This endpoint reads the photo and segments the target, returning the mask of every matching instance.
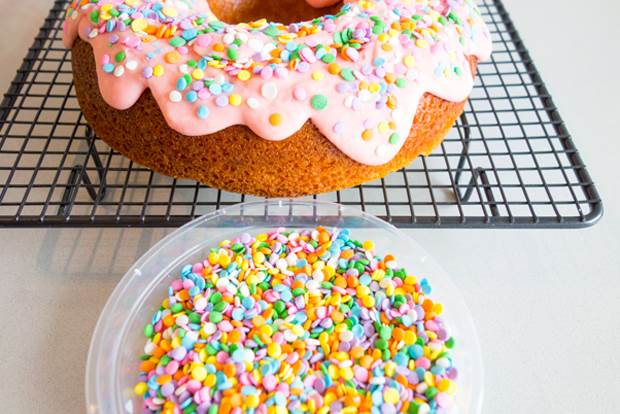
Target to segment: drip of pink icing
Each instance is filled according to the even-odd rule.
[[[441,3],[462,19],[466,19],[470,33],[461,40],[455,25],[448,25],[439,31],[439,40],[430,47],[403,46],[396,37],[389,41],[393,49],[386,53],[376,39],[362,47],[357,62],[337,61],[344,67],[351,67],[360,78],[364,68],[372,65],[376,58],[385,58],[385,66],[408,80],[406,86],[392,91],[397,103],[397,108],[376,107],[377,96],[358,90],[342,93],[336,90],[342,79],[327,72],[325,63],[319,61],[312,63],[308,72],[287,71],[266,81],[256,74],[249,81],[240,81],[219,69],[207,67],[204,71],[207,78],[224,77],[235,86],[234,93],[240,95],[244,102],[239,106],[218,107],[212,95],[196,103],[171,101],[170,94],[182,72],[182,65],[165,63],[164,54],[176,49],[163,40],[142,44],[137,34],[128,29],[122,33],[103,33],[105,25],[94,26],[88,17],[94,8],[89,4],[68,16],[64,26],[64,44],[70,49],[78,35],[93,47],[101,95],[109,105],[120,110],[130,108],[148,87],[170,127],[184,135],[195,136],[212,133],[237,124],[246,125],[259,136],[269,140],[282,140],[296,133],[309,118],[323,135],[352,159],[367,165],[381,165],[392,159],[400,149],[409,133],[420,99],[427,92],[449,101],[459,102],[467,98],[473,87],[473,77],[466,56],[474,56],[481,60],[487,59],[492,51],[489,31],[469,0],[412,0],[394,0],[376,1],[366,0],[374,5],[373,13],[381,16],[385,22],[399,21],[393,10],[396,5],[416,8],[416,4]],[[340,31],[360,23],[360,8],[357,2],[350,0],[351,9],[334,20],[333,28],[296,40],[310,45],[331,44],[334,30]],[[221,40],[222,34],[209,34],[181,49],[183,60],[198,59],[210,48],[206,45]],[[179,9],[179,17],[202,13],[212,16],[206,0],[194,2],[190,9],[184,0],[169,1]],[[119,77],[103,71],[103,66],[120,50],[126,50],[124,73]],[[242,26],[229,25],[227,30],[254,38],[264,45],[274,41],[262,33],[248,31]],[[143,68],[161,65],[166,69],[163,76],[146,79],[142,74]],[[328,104],[324,110],[313,109],[309,98],[316,94],[327,96]],[[266,99],[260,92],[266,83],[272,84],[278,91],[275,100]],[[462,72],[460,76],[452,73],[447,76],[438,73],[443,65],[457,65]],[[196,117],[197,105],[209,107],[211,115],[205,120]],[[239,55],[251,57],[255,52],[245,42],[239,49]],[[268,120],[272,113],[279,113],[284,121],[279,125],[272,125]],[[410,69],[403,64],[403,58],[413,55],[415,65]],[[306,0],[312,5],[326,4],[334,0]],[[114,34],[120,37],[120,41],[110,48],[110,37]],[[323,80],[313,80],[311,73],[323,72]],[[364,140],[362,136],[365,130],[373,131],[372,138]],[[248,106],[248,98],[259,106]],[[91,30],[99,30],[98,36],[92,36]],[[389,141],[397,133],[400,140]],[[388,122],[396,128],[386,130]],[[116,4],[118,0],[100,2]],[[350,108],[352,100],[356,109]],[[149,58],[148,52],[156,54]]]

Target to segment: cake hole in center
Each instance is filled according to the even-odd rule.
[[[324,8],[314,8],[310,6],[303,0],[208,0],[208,4],[213,12],[221,21],[232,24],[255,21],[264,18],[269,21],[287,24],[309,20],[324,15],[337,13],[342,6],[342,2],[337,3],[336,5]]]

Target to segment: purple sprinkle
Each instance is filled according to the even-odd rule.
[[[344,128],[343,122],[339,121],[335,123],[333,127],[333,132],[337,134],[341,134],[343,132]]]
[[[216,99],[216,105],[219,107],[224,107],[228,105],[229,99],[227,96],[223,95],[219,95]]]

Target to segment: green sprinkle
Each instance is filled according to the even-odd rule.
[[[176,303],[171,306],[171,311],[173,314],[176,313],[181,312],[183,309],[183,305],[179,303]]]
[[[324,63],[328,64],[334,62],[336,59],[335,55],[328,53],[324,55],[323,56],[321,59]]]
[[[397,87],[401,88],[405,88],[407,84],[407,82],[405,78],[398,78],[395,83]]]
[[[115,56],[115,61],[120,63],[121,62],[126,58],[126,54],[125,51],[119,51]]]
[[[236,60],[238,55],[237,52],[236,48],[229,47],[227,50],[227,55],[230,60]]]
[[[177,36],[176,36],[172,38],[169,43],[170,45],[176,48],[183,46],[186,44],[186,40],[181,37]]]
[[[385,325],[382,325],[379,331],[379,336],[386,341],[390,339],[392,335],[392,331],[391,328]]]
[[[425,395],[428,399],[432,399],[437,395],[438,391],[436,387],[430,387],[426,390]]]
[[[144,331],[144,335],[148,338],[149,338],[153,335],[154,331],[154,328],[152,324],[149,324],[145,326]]]
[[[278,36],[280,32],[278,28],[273,25],[270,25],[264,29],[263,32],[266,35],[272,37],[276,37]]]
[[[223,316],[220,312],[214,311],[212,311],[209,316],[209,318],[210,322],[218,324],[216,323],[222,322]]]
[[[99,21],[99,10],[95,10],[90,14],[90,18],[93,23],[97,24]]]
[[[306,293],[304,288],[294,288],[292,292],[295,297],[300,296]]]
[[[387,341],[385,339],[381,338],[380,338],[375,341],[375,347],[381,350],[383,350],[387,349],[388,345]]]
[[[400,137],[398,133],[392,133],[389,138],[389,143],[394,145],[397,144],[400,139]]]
[[[355,80],[355,77],[351,68],[343,68],[340,73],[341,77],[345,80],[347,81],[351,81]]]
[[[317,110],[322,110],[326,108],[328,104],[328,99],[325,95],[317,94],[318,95],[314,95],[311,99],[311,107]]]
[[[449,339],[445,341],[445,345],[448,349],[452,349],[454,347],[455,343],[454,337],[450,337]]]
[[[222,294],[219,292],[215,292],[210,296],[209,301],[211,303],[217,303],[222,301]]]

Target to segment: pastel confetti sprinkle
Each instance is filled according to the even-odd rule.
[[[210,249],[204,261],[182,267],[180,277],[173,280],[161,305],[143,330],[146,341],[139,368],[140,374],[133,391],[143,398],[143,413],[208,413],[227,412],[250,413],[397,413],[429,413],[452,406],[456,388],[457,372],[450,352],[456,343],[442,320],[443,306],[427,297],[432,292],[428,281],[412,275],[399,265],[392,254],[380,255],[372,241],[361,242],[351,238],[348,230],[318,228],[298,231],[279,230],[254,236],[244,234]]]

